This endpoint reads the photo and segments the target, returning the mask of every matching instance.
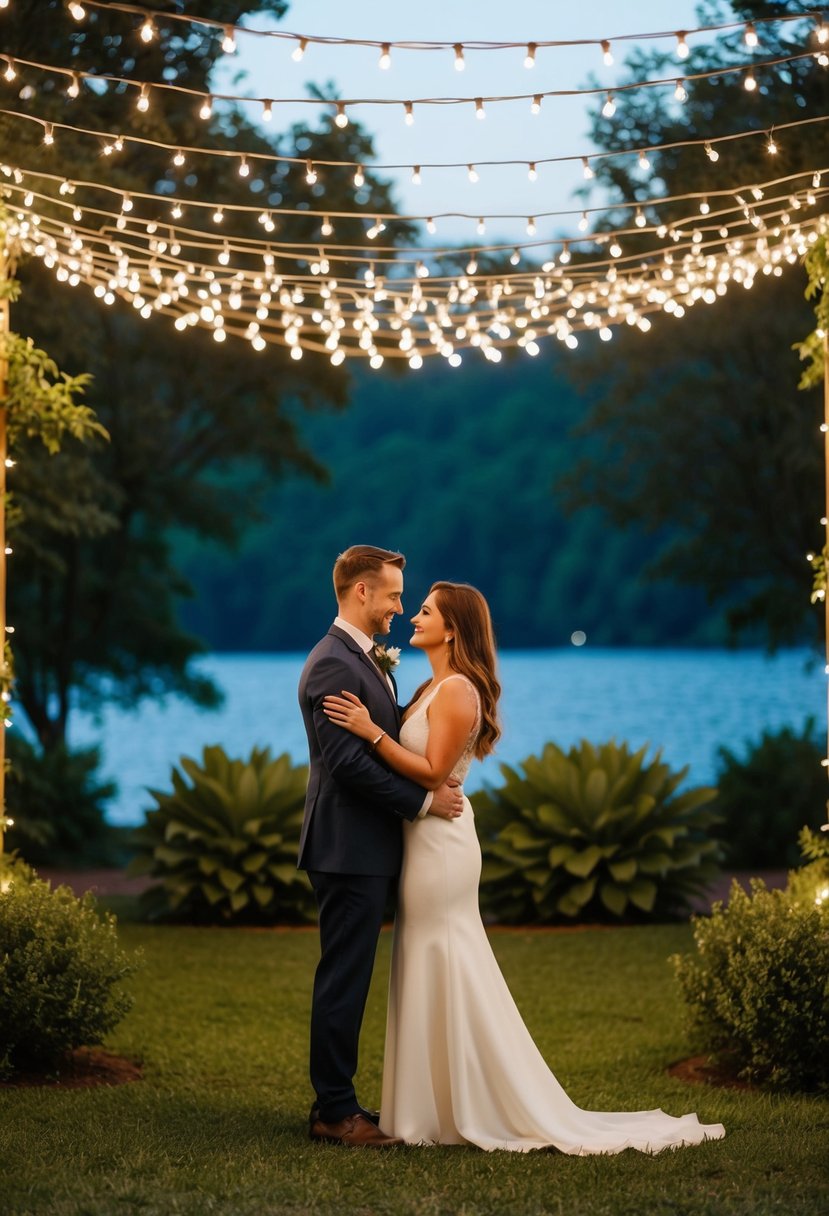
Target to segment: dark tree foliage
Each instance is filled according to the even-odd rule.
[[[610,344],[569,365],[575,381],[593,402],[582,430],[596,441],[565,481],[571,507],[599,504],[615,523],[643,526],[667,538],[655,572],[703,589],[712,601],[724,607],[734,636],[749,628],[773,645],[801,639],[818,625],[809,605],[811,573],[805,554],[819,545],[822,502],[818,393],[798,393],[798,360],[791,347],[815,326],[803,299],[804,277],[797,267],[786,267],[782,277],[759,277],[750,292],[732,283],[726,295],[711,307],[700,303],[680,321],[656,317],[651,333],[623,332]],[[617,113],[611,120],[595,115],[592,135],[603,149],[617,150],[756,130],[757,136],[718,145],[719,160],[712,164],[701,146],[649,153],[653,171],[644,175],[632,156],[595,161],[597,178],[610,188],[618,206],[611,220],[629,222],[631,204],[640,203],[653,223],[692,215],[694,203],[647,205],[655,196],[735,189],[825,163],[826,129],[814,124],[776,132],[777,156],[767,153],[768,132],[782,124],[829,113],[829,74],[810,57],[772,67],[759,67],[762,61],[815,49],[813,20],[758,25],[757,91],[747,92],[740,74],[688,83],[688,103],[678,107],[666,89],[617,92]],[[688,74],[747,61],[742,27],[693,48],[685,68]],[[794,11],[790,4],[735,0],[729,13],[722,4],[706,3],[699,8],[700,23],[775,17]],[[675,74],[674,56],[642,52],[629,59],[629,79]],[[636,247],[633,238],[625,238],[626,252]],[[647,249],[647,235],[636,238]]]
[[[17,693],[43,747],[62,743],[71,706],[178,692],[207,705],[216,701],[217,689],[192,671],[191,661],[203,645],[179,624],[179,602],[190,593],[172,536],[194,535],[233,545],[257,514],[263,493],[289,470],[321,478],[324,472],[300,442],[296,423],[303,410],[345,405],[348,378],[325,359],[308,356],[298,365],[276,346],[259,353],[238,339],[219,344],[203,331],[177,332],[162,315],[144,321],[128,305],[103,306],[86,287],[60,284],[36,262],[22,267],[23,297],[14,310],[13,326],[45,347],[65,370],[94,375],[86,398],[112,437],[91,451],[69,442],[61,455],[50,460],[27,447],[20,452],[11,487],[22,513],[10,583],[10,607],[16,629]],[[15,166],[111,183],[121,189],[234,202],[273,208],[280,236],[303,241],[318,232],[320,216],[279,217],[279,207],[308,209],[353,207],[355,191],[347,168],[325,170],[324,182],[309,186],[298,166],[257,167],[247,183],[237,175],[237,160],[194,155],[177,171],[168,151],[126,143],[122,152],[102,157],[100,141],[56,129],[53,147],[42,146],[42,127],[0,115],[0,160]],[[147,45],[138,38],[138,15],[90,8],[82,25],[72,20],[62,0],[17,0],[2,16],[2,50],[16,58],[150,81],[168,80],[206,92],[220,50],[221,32],[163,20],[165,10],[236,22],[253,12],[283,15],[284,0],[218,0],[156,4],[158,38]],[[136,89],[84,83],[76,100],[66,99],[67,79],[20,66],[17,81],[3,84],[1,105],[108,134],[123,131],[166,143],[370,162],[371,141],[356,123],[341,131],[326,119],[319,131],[296,127],[269,142],[241,109],[217,107],[208,124],[198,117],[194,98],[154,89],[148,113],[135,110]],[[394,209],[386,186],[369,174],[357,201],[369,211]],[[160,197],[157,203],[135,200],[135,214],[166,219],[170,204]],[[252,217],[250,236],[262,232]],[[395,239],[409,236],[402,224]]]

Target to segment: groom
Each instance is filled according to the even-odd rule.
[[[359,1036],[387,897],[398,876],[402,855],[402,821],[428,814],[455,819],[463,806],[459,788],[446,784],[431,793],[389,770],[373,753],[373,745],[331,723],[322,710],[324,696],[348,690],[358,696],[382,731],[397,739],[401,720],[395,685],[374,659],[373,636],[388,634],[394,616],[402,613],[403,555],[370,546],[352,546],[338,557],[332,573],[339,612],[330,630],[309,655],[300,678],[299,699],[309,744],[310,770],[298,865],[307,871],[318,903],[321,952],[314,983],[311,1020],[310,1075],[317,1099],[311,1112],[310,1138],[355,1147],[385,1147],[402,1143],[380,1131],[375,1117],[358,1104],[353,1082],[357,1067]]]

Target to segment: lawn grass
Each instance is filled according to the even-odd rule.
[[[125,923],[119,931],[126,947],[143,947],[146,964],[133,982],[136,1004],[106,1046],[144,1063],[145,1079],[138,1083],[90,1090],[4,1089],[0,1094],[2,1132],[0,1206],[4,1213],[103,1216],[119,1213],[249,1216],[341,1216],[491,1216],[561,1213],[570,1216],[731,1216],[817,1216],[829,1210],[829,1101],[812,1097],[788,1097],[687,1085],[666,1075],[665,1067],[691,1052],[667,955],[691,945],[686,925],[560,933],[493,932],[493,946],[537,1043],[576,1102],[591,1109],[663,1108],[674,1114],[696,1109],[704,1121],[725,1123],[726,1139],[649,1158],[629,1151],[614,1157],[567,1158],[558,1154],[490,1154],[458,1147],[362,1152],[310,1144],[305,1130],[310,1094],[306,1076],[307,1021],[317,941],[314,931],[262,931],[153,927]],[[384,933],[365,1026],[358,1092],[365,1103],[376,1103],[379,1093],[390,933]]]

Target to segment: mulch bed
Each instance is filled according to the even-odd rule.
[[[61,1065],[51,1070],[49,1074],[23,1071],[16,1073],[12,1079],[0,1082],[2,1087],[45,1087],[63,1089],[72,1089],[105,1085],[110,1086],[143,1080],[143,1071],[139,1064],[99,1048],[84,1048],[73,1050]]]

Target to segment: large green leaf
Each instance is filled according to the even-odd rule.
[[[602,858],[602,851],[597,844],[592,844],[567,860],[564,867],[568,872],[582,879],[589,875]]]
[[[599,897],[606,909],[616,916],[622,916],[627,905],[628,899],[625,889],[613,883],[605,882],[599,886]]]

